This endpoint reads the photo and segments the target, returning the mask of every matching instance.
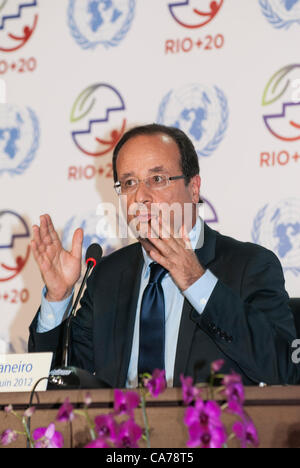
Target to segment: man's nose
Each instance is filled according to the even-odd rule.
[[[152,202],[152,195],[151,191],[143,181],[142,181],[140,182],[139,183],[137,189],[135,193],[135,201],[138,203],[147,203]]]

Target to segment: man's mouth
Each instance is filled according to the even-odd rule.
[[[138,222],[142,223],[146,223],[150,222],[151,218],[151,214],[142,214],[138,216],[136,217],[138,218],[136,218]]]
[[[140,213],[135,219],[141,223],[148,223],[157,219],[157,216],[150,213]]]

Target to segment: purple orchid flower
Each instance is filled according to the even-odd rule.
[[[219,405],[214,401],[203,401],[202,399],[198,399],[193,407],[191,406],[187,408],[185,413],[184,420],[185,424],[189,427],[195,422],[200,422],[201,425],[205,427],[210,425],[213,426],[222,426],[221,417],[221,409]]]
[[[227,438],[226,432],[223,426],[214,427],[210,426],[204,426],[199,422],[194,422],[189,428],[189,432],[190,438],[187,443],[187,446],[193,448],[193,447],[208,448],[222,448],[226,442]]]
[[[149,391],[152,396],[153,397],[157,398],[160,394],[164,392],[166,388],[166,383],[165,370],[154,369],[153,373],[151,378],[145,380],[145,386]]]
[[[36,407],[30,407],[24,412],[24,416],[28,418],[31,418],[34,414],[36,410]]]
[[[226,410],[227,413],[232,414],[238,416],[243,419],[245,418],[245,412],[242,404],[241,404],[236,400],[231,400],[228,402],[228,406]]]
[[[249,445],[254,447],[258,447],[259,445],[259,440],[256,428],[255,428],[254,424],[250,418],[247,418],[240,422],[236,422],[233,426],[232,428],[237,438],[241,443],[241,447],[246,449]]]
[[[90,393],[88,391],[85,395],[84,400],[85,406],[88,407],[92,404],[92,398]]]
[[[74,411],[73,413],[74,408],[72,404],[70,404],[70,401],[68,397],[60,408],[56,419],[59,422],[71,422],[74,420],[75,416]]]
[[[115,443],[116,448],[138,448],[138,441],[141,439],[143,432],[142,428],[135,423],[132,419],[130,419],[120,424],[116,442]]]
[[[62,434],[59,432],[55,431],[55,426],[53,422],[47,427],[43,427],[36,429],[33,433],[33,440],[37,442],[34,443],[35,448],[62,448],[64,444],[64,440]]]
[[[235,373],[232,373],[232,374],[225,376],[222,383],[225,387],[225,388],[224,392],[226,396],[228,401],[232,400],[236,401],[241,405],[243,405],[245,401],[245,394],[241,376]]]
[[[190,376],[185,378],[182,373],[180,376],[182,387],[183,403],[187,406],[189,405],[199,397],[200,393],[200,389],[197,388],[193,386],[193,380]]]
[[[211,365],[211,369],[213,373],[217,373],[221,370],[224,365],[225,361],[221,359],[219,360],[214,361]]]
[[[188,407],[185,412],[184,421],[188,428],[190,438],[187,443],[187,447],[217,448],[221,448],[225,443],[227,439],[227,434],[221,419],[221,414],[222,414],[220,406],[214,401],[208,401],[206,402],[201,399],[197,399],[194,407]]]
[[[9,405],[4,408],[4,412],[7,414],[9,414],[13,412],[13,407],[11,404]]]
[[[117,415],[126,414],[130,417],[134,416],[133,415],[133,410],[139,406],[140,402],[140,397],[137,392],[130,391],[126,392],[122,392],[121,390],[116,389],[114,392],[114,410]]]
[[[0,445],[5,446],[7,446],[16,441],[18,436],[16,432],[13,430],[9,429],[5,431],[0,435]]]
[[[89,444],[85,446],[85,448],[92,449],[106,448],[110,448],[110,447],[105,439],[99,438],[95,440],[90,442]]]
[[[104,440],[109,440],[113,442],[117,441],[118,425],[111,414],[106,414],[108,415],[100,415],[95,418],[95,429],[100,439]]]

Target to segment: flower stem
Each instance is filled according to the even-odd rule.
[[[96,434],[94,428],[95,427],[94,424],[89,415],[88,410],[87,408],[84,408],[84,410],[74,410],[74,414],[76,414],[85,418],[88,426],[91,438],[93,441],[97,439]]]
[[[145,429],[145,434],[146,438],[147,448],[151,448],[150,439],[149,423],[146,408],[146,400],[144,392],[142,392],[141,401],[141,403],[143,418]]]
[[[29,430],[28,427],[25,417],[22,418],[22,423],[25,430],[25,434],[28,441],[30,445],[30,448],[34,448],[34,442],[32,438]]]

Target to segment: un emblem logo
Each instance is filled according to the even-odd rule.
[[[32,109],[26,107],[25,109],[15,105],[7,105],[5,104],[0,106],[0,175],[7,172],[11,175],[22,175],[30,165],[34,159],[39,145],[40,134],[39,127],[39,123],[36,115]]]
[[[254,221],[252,232],[252,237],[254,242],[269,248],[277,254],[281,261],[284,271],[289,271],[297,276],[300,274],[300,199],[289,199],[281,201],[277,206],[266,205],[259,211]]]
[[[229,117],[229,112],[227,100],[223,92],[218,87],[205,87],[199,84],[192,84],[183,87],[177,90],[171,90],[163,99],[160,105],[157,119],[158,123],[179,128],[185,132],[190,137],[194,144],[199,157],[206,157],[211,155],[217,148],[223,139],[227,130]]]
[[[277,29],[286,29],[290,28],[294,24],[300,24],[300,0],[258,0],[264,15],[272,26]]]
[[[72,36],[80,47],[84,49],[94,49],[101,44],[105,48],[116,46],[124,39],[132,24],[135,12],[135,0],[70,0],[68,10],[68,22]]]

